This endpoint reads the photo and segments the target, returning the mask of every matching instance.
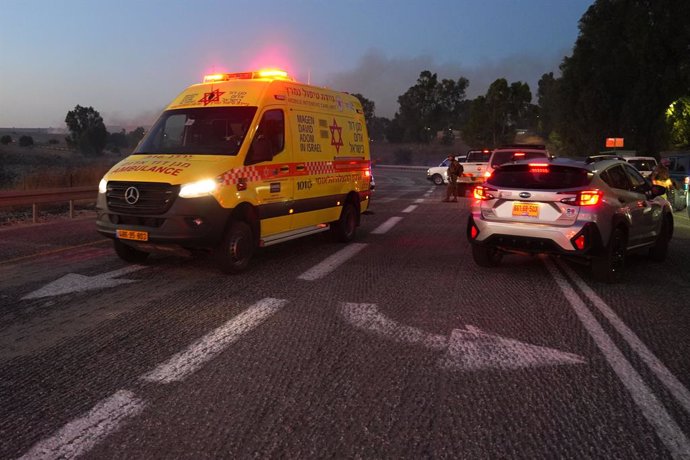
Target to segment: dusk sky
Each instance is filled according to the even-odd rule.
[[[298,80],[353,93],[360,93],[376,103],[376,116],[392,117],[398,107],[396,98],[414,84],[422,70],[437,72],[439,79],[466,77],[470,82],[468,98],[485,93],[490,83],[499,78],[528,82],[536,103],[537,80],[546,72],[556,72],[564,56],[570,55],[578,33],[578,22],[593,0],[299,0],[285,1],[241,0],[209,1],[153,0],[108,2],[101,0],[0,0],[0,127],[65,127],[65,114],[78,104],[99,110],[107,126],[133,127],[151,124],[163,108],[188,85],[202,81],[203,75],[215,71],[244,71],[267,67],[284,67]]]

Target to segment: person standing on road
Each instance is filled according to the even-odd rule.
[[[458,191],[457,193],[458,186],[457,183],[458,177],[462,174],[464,170],[461,164],[457,161],[453,155],[449,155],[448,158],[449,161],[447,170],[448,184],[446,192],[446,197],[441,201],[446,202],[457,202]],[[450,198],[452,193],[453,199],[451,200]]]

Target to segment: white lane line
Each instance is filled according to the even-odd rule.
[[[550,259],[545,258],[544,263],[583,325],[590,335],[620,380],[627,389],[636,404],[650,424],[654,427],[659,437],[669,450],[674,459],[690,458],[690,443],[684,433],[652,391],[603,329],[575,291]]]
[[[160,383],[168,383],[176,381],[180,381],[195,372],[207,362],[221,353],[230,345],[235,342],[244,334],[255,328],[286,304],[287,300],[271,298],[261,300],[222,326],[202,337],[190,346],[186,350],[175,355],[166,362],[158,366],[153,370],[141,376],[140,379],[151,382]]]
[[[392,217],[371,232],[373,234],[384,234],[387,232],[403,219],[402,217]]]
[[[364,243],[351,243],[341,250],[330,256],[320,263],[298,276],[298,279],[313,281],[321,278],[330,273],[359,252],[368,245]]]
[[[414,203],[419,204],[421,204],[425,202],[425,199],[423,198],[419,199],[416,199],[414,202]]]
[[[570,278],[593,304],[608,320],[630,346],[641,358],[675,398],[684,408],[690,414],[690,392],[652,352],[636,335],[594,291],[569,267],[563,261],[558,261],[559,266],[563,269]]]
[[[126,419],[137,415],[142,412],[145,407],[145,403],[139,399],[131,391],[120,390],[108,398],[98,403],[84,416],[68,423],[51,437],[37,443],[19,459],[70,459],[75,458],[89,451],[99,442],[115,431]]]
[[[414,211],[418,206],[416,205],[410,205],[401,212],[406,213],[410,213]]]

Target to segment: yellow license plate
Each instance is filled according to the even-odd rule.
[[[148,232],[139,231],[125,230],[117,229],[117,236],[119,239],[123,239],[141,241],[148,241]]]
[[[513,208],[512,215],[515,216],[534,217],[538,217],[539,211],[539,204],[517,202],[513,204]]]

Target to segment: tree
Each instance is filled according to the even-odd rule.
[[[131,131],[127,134],[129,147],[130,146],[135,147],[144,136],[145,134],[145,129],[141,126]]]
[[[368,133],[370,138],[372,138],[372,124],[375,118],[375,103],[362,95],[358,93],[354,93],[353,96],[357,98],[360,102],[362,106],[363,112],[365,119]]]
[[[68,143],[76,146],[84,155],[95,156],[101,155],[106,144],[108,134],[102,119],[99,113],[91,107],[88,108],[77,105],[74,110],[68,112],[65,121],[71,134],[67,139]]]
[[[539,110],[539,114],[536,129],[539,134],[545,137],[549,137],[555,127],[557,118],[560,112],[559,107],[559,102],[558,87],[559,81],[554,76],[552,72],[543,75],[538,83],[537,99]]]
[[[125,148],[129,146],[129,140],[127,135],[125,129],[123,129],[118,133],[109,133],[107,140],[107,145],[112,149],[116,149]]]
[[[491,116],[488,105],[486,100],[486,96],[479,96],[471,101],[469,116],[462,130],[464,141],[473,146],[478,147],[494,146],[494,132],[491,120]]]
[[[426,70],[421,72],[416,85],[411,87],[402,95],[398,97],[399,109],[396,115],[399,125],[404,131],[404,140],[415,142],[428,143],[436,134],[439,130],[451,128],[455,125],[459,125],[458,121],[461,117],[463,109],[467,107],[464,103],[466,89],[469,84],[468,79],[461,77],[457,81],[444,79],[440,83],[436,74]]]
[[[690,95],[679,99],[672,104],[667,111],[667,122],[669,127],[671,144],[675,147],[680,148],[690,146]]]
[[[19,146],[24,147],[26,147],[33,146],[34,142],[32,136],[30,136],[24,135],[19,138]]]
[[[4,136],[0,137],[0,144],[5,145],[7,145],[11,143],[12,141],[12,137],[9,135],[2,135]]]
[[[668,127],[665,118],[667,109],[673,102],[686,95],[690,86],[690,54],[687,47],[690,42],[690,28],[682,18],[690,17],[690,3],[686,0],[596,0],[579,21],[580,32],[571,56],[564,59],[561,65],[562,78],[559,84],[559,105],[561,109],[557,126],[561,139],[573,150],[581,154],[600,151],[605,137],[624,137],[626,147],[648,153],[656,153],[668,144]]]

